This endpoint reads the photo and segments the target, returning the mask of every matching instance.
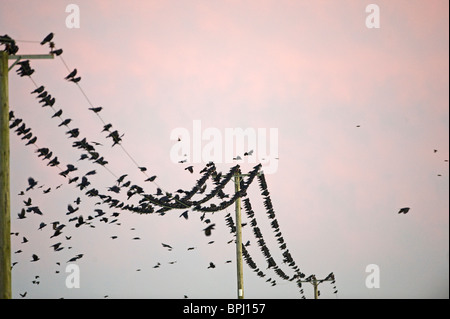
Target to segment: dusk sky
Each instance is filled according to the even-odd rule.
[[[203,155],[213,151],[217,168],[225,174],[237,163],[245,174],[261,161],[279,226],[292,258],[306,277],[314,273],[320,280],[333,271],[336,281],[319,284],[320,298],[449,298],[449,3],[443,0],[419,1],[302,0],[282,1],[213,1],[197,0],[165,1],[55,1],[3,0],[0,5],[0,36],[6,34],[16,40],[20,54],[48,54],[50,46],[38,44],[52,31],[55,49],[63,48],[63,53],[52,60],[30,60],[32,78],[17,76],[17,65],[9,73],[10,109],[30,127],[38,142],[31,146],[11,129],[11,231],[20,233],[12,236],[12,298],[27,292],[26,298],[184,298],[236,298],[236,251],[224,218],[229,212],[234,218],[234,205],[208,216],[215,225],[212,235],[206,238],[200,213],[189,209],[189,220],[179,217],[183,210],[172,210],[163,216],[153,214],[141,215],[109,207],[88,196],[35,154],[37,147],[49,147],[60,161],[62,170],[70,163],[77,167],[76,177],[95,169],[90,186],[108,195],[118,176],[127,174],[126,180],[145,187],[146,193],[155,194],[158,186],[168,192],[192,188],[208,161]],[[244,298],[302,298],[296,283],[281,279],[267,264],[243,209],[243,241],[257,266],[268,275],[262,279],[244,263]],[[290,277],[294,273],[284,262],[264,207],[257,180],[247,190],[262,232],[276,262]],[[109,163],[105,167],[79,159],[82,152],[72,146],[67,127],[57,127],[62,120],[51,117],[59,108],[85,139],[102,144],[95,147]],[[226,132],[240,128],[256,134],[256,145],[244,145],[244,151],[254,150],[252,157],[245,156],[236,144],[227,140]],[[103,209],[111,222],[114,211],[120,213],[117,223],[103,223],[98,218],[78,228],[69,217],[95,215],[95,209]],[[90,107],[103,107],[99,115],[123,136],[121,145],[112,146],[112,140],[102,131],[104,124]],[[42,108],[32,91],[41,85],[57,100],[53,108]],[[72,264],[79,266],[80,288],[68,288],[66,266]],[[379,27],[368,28],[366,8],[371,3],[379,7]],[[44,215],[28,213],[26,220],[17,218],[29,197]],[[371,264],[379,268],[379,287],[368,288],[365,280],[374,274],[365,270]],[[186,163],[175,162],[171,156],[179,146],[185,142]],[[54,220],[66,225],[61,236],[50,238]],[[78,85],[64,79],[75,67],[81,79]],[[79,10],[79,26],[71,25],[75,13],[65,8],[74,3]],[[312,284],[303,283],[304,297],[313,298]],[[25,192],[30,176],[39,182],[35,188]],[[66,215],[69,203],[80,210],[70,216]],[[233,195],[235,186],[230,182],[224,192]],[[61,241],[62,251],[55,251],[50,246]],[[157,175],[155,183],[144,182],[147,177]],[[70,264],[66,261],[79,254],[83,257]],[[410,207],[408,214],[397,214],[402,207]],[[146,177],[135,165],[147,167]],[[276,279],[276,285],[266,282],[267,278]],[[30,263],[34,253],[41,259]],[[184,169],[192,164],[193,174]],[[41,221],[48,225],[38,231]],[[177,140],[179,132],[187,133]],[[161,245],[170,244],[172,251]],[[80,196],[81,204],[73,203]],[[120,196],[126,199],[125,189]]]

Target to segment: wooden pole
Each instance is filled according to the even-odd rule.
[[[8,53],[4,51],[0,51],[0,299],[11,299],[11,251],[10,228],[10,156],[9,133],[9,106],[8,83]]]
[[[236,216],[236,249],[237,271],[237,285],[238,299],[244,299],[243,280],[243,267],[242,244],[242,234],[241,211],[241,198],[237,197],[235,204]],[[235,175],[235,191],[236,193],[240,191],[240,171],[238,170]]]

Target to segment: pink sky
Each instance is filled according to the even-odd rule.
[[[0,32],[19,40],[39,41],[50,32],[55,32],[55,46],[64,48],[63,58],[71,68],[77,68],[82,78],[80,85],[95,105],[103,106],[102,117],[124,134],[124,146],[135,159],[158,176],[158,183],[168,190],[192,187],[203,164],[195,164],[196,175],[190,175],[183,166],[170,162],[170,132],[179,126],[192,131],[193,120],[202,120],[202,128],[277,128],[279,132],[279,160],[277,172],[266,177],[282,232],[292,255],[303,272],[321,277],[334,271],[340,298],[448,298],[449,247],[448,242],[448,137],[448,1],[436,1],[145,1],[77,1],[80,11],[80,29],[68,29],[65,24],[67,1],[47,1],[43,4],[8,0],[1,3]],[[80,230],[73,249],[86,252],[85,260],[80,260],[84,288],[68,291],[64,286],[64,277],[47,276],[47,289],[30,288],[29,279],[35,272],[26,261],[31,249],[23,256],[14,255],[13,260],[22,260],[13,273],[13,296],[28,289],[33,297],[85,296],[93,299],[105,295],[120,297],[178,298],[186,294],[195,298],[235,298],[235,265],[222,265],[222,261],[234,258],[234,247],[226,244],[230,237],[222,217],[214,216],[218,228],[214,245],[207,245],[201,231],[203,226],[193,212],[188,222],[173,216],[127,216],[123,211],[123,223],[140,229],[146,244],[124,240],[131,232],[123,226],[120,230],[123,240],[111,243],[112,229]],[[46,86],[64,112],[85,135],[104,144],[102,151],[111,159],[110,168],[118,174],[127,173],[139,183],[143,183],[142,176],[119,148],[109,149],[110,141],[100,134],[101,125],[77,87],[62,80],[68,73],[60,59],[52,61],[30,61],[36,71],[32,80]],[[43,195],[38,191],[29,195],[47,209],[49,220],[59,218],[75,195],[73,189],[53,169],[46,167],[20,139],[11,133],[12,195],[21,191],[30,175],[47,185],[65,184],[59,193]],[[41,109],[29,92],[34,89],[32,82],[10,71],[10,106],[35,132],[41,143],[56,150],[66,163],[76,162],[80,153],[72,148],[49,110]],[[291,283],[271,287],[244,265],[247,298],[299,298],[298,289]],[[28,224],[15,220],[25,198],[12,196],[12,228],[24,233],[33,231],[40,219],[27,220]],[[375,263],[381,268],[381,289],[365,288],[365,266]],[[380,29],[367,29],[365,8],[370,2],[380,6]],[[98,168],[95,185],[105,188],[115,183],[112,176]],[[21,53],[44,53],[46,49],[35,43],[18,42]],[[173,267],[165,267],[156,275],[151,266],[163,258],[179,260]],[[253,242],[251,253],[265,269],[265,263],[248,228],[243,235]],[[179,248],[169,255],[159,246],[164,240]],[[86,216],[96,209],[89,199],[82,206]],[[323,287],[322,298],[336,298],[330,287]],[[257,185],[249,193],[256,206],[259,198]],[[403,206],[411,207],[410,214],[398,216],[396,211]],[[222,266],[211,271],[205,268],[212,259]],[[197,245],[195,255],[185,253],[188,245]],[[45,245],[53,243],[40,232],[29,237],[45,238]],[[218,168],[227,173],[230,164],[218,164]],[[116,272],[128,274],[125,281],[115,277]],[[305,297],[312,298],[311,287],[305,286]],[[258,222],[265,223],[265,214],[260,209]],[[118,251],[123,252],[123,263],[116,260]],[[275,241],[268,226],[265,237]],[[135,261],[143,271],[135,275]],[[249,170],[253,165],[242,163],[243,170]],[[13,237],[13,250],[21,245]],[[79,163],[87,171],[91,166]],[[152,253],[143,250],[152,246]]]

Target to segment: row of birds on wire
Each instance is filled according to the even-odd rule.
[[[15,62],[19,67],[16,72],[20,77],[28,76],[33,82],[36,88],[30,93],[35,95],[42,107],[53,110],[52,118],[56,118],[60,121],[57,127],[67,127],[66,135],[73,140],[72,147],[81,151],[79,160],[86,160],[103,167],[117,178],[116,183],[108,188],[109,194],[104,194],[94,187],[89,188],[92,184],[91,176],[96,175],[96,170],[91,170],[79,176],[73,176],[79,170],[74,164],[61,164],[56,153],[46,147],[38,146],[37,137],[21,118],[17,118],[12,110],[9,115],[10,126],[21,139],[26,141],[25,145],[35,145],[37,157],[48,161],[46,165],[60,169],[60,175],[68,180],[68,184],[72,184],[87,196],[100,199],[99,203],[108,205],[109,208],[129,211],[142,214],[155,213],[162,215],[173,209],[181,209],[186,210],[179,216],[187,219],[189,209],[203,213],[201,220],[205,220],[205,213],[212,213],[224,210],[235,202],[237,198],[245,198],[247,189],[257,175],[268,218],[272,220],[271,224],[283,255],[283,262],[294,270],[294,275],[290,276],[286,275],[276,263],[266,245],[256,221],[248,197],[243,201],[259,246],[268,264],[280,278],[291,281],[296,280],[302,296],[301,281],[305,276],[299,269],[289,252],[280,231],[264,177],[260,172],[261,165],[255,166],[246,179],[241,180],[241,190],[230,196],[223,191],[225,187],[235,175],[240,173],[239,165],[233,166],[227,174],[223,174],[217,171],[214,163],[210,162],[199,173],[203,174],[190,191],[179,189],[175,195],[169,192],[163,191],[155,181],[156,175],[151,176],[147,174],[147,168],[137,165],[136,161],[130,156],[140,171],[146,175],[145,182],[152,182],[158,186],[156,194],[150,194],[145,192],[143,187],[126,180],[127,174],[118,176],[108,169],[108,160],[95,147],[102,144],[94,142],[88,142],[86,138],[80,138],[80,129],[71,127],[72,122],[71,118],[63,118],[63,109],[56,109],[56,99],[46,90],[44,85],[38,85],[30,76],[35,73],[28,60]],[[122,143],[122,134],[112,128],[112,124],[106,122],[101,118],[100,113],[103,107],[94,107],[79,85],[81,78],[77,73],[77,69],[73,69],[64,79],[74,83],[80,88],[90,105],[89,110],[95,113],[102,122],[103,126],[102,132],[106,132],[106,138],[112,140],[112,147],[119,145],[124,149]],[[86,220],[82,215],[70,219],[77,228],[85,224],[91,224],[92,219],[101,217],[105,221],[104,214],[99,212],[94,216],[89,216]],[[261,277],[266,276],[255,263],[243,244],[243,256],[249,266]],[[49,34],[40,44],[48,43],[51,49],[50,53],[58,56],[62,55],[62,49],[54,50],[53,34]],[[15,40],[5,36],[0,39],[11,39],[0,43],[5,45],[9,54],[17,53]],[[210,179],[214,182],[215,188],[199,200],[192,200],[194,195],[204,194],[206,190],[206,181]],[[27,212],[33,212],[39,214],[39,208],[31,205],[19,213],[19,218],[25,218]],[[232,233],[235,229],[231,215],[227,214],[224,218]],[[215,224],[211,223],[203,230],[206,236],[210,236]],[[58,236],[62,231],[61,225],[53,224],[54,236]],[[127,197],[126,201],[121,200],[116,196],[125,189]],[[220,204],[204,205],[214,198],[218,198],[222,200]],[[130,204],[129,200],[136,195],[139,199],[138,204]],[[32,178],[28,180],[30,189],[34,187],[35,182]],[[76,212],[76,208],[67,207],[70,214]],[[185,168],[193,173],[192,166]],[[272,285],[276,284],[275,280],[269,279]],[[46,189],[43,193],[48,193],[51,189]],[[212,263],[209,268],[214,268]]]

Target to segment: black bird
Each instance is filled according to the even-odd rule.
[[[187,221],[188,217],[188,210],[186,210],[186,211],[182,213],[179,217],[184,217]]]
[[[73,207],[70,203],[68,206],[68,213],[67,211],[66,215],[69,215],[75,212],[79,209],[79,207],[75,208],[73,208]]]
[[[29,140],[25,145],[27,145],[25,146],[33,144],[37,141],[37,137],[35,136]]]
[[[168,248],[169,252],[170,251],[172,250],[172,247],[170,245],[162,243],[162,246],[166,248]]]
[[[33,253],[31,262],[34,262],[40,260],[38,256],[35,254],[34,255]]]
[[[155,175],[153,176],[152,176],[146,179],[145,181],[148,181],[153,182],[156,178],[158,176]]]
[[[192,174],[193,172],[193,166],[189,166],[184,169],[187,170]]]
[[[39,94],[43,92],[45,88],[46,87],[42,86],[39,87],[30,93],[32,94],[37,93]]]
[[[61,116],[63,112],[61,108],[60,110],[59,110],[53,114],[55,115],[52,116],[52,118],[56,117],[60,117]]]
[[[51,54],[55,54],[57,56],[61,55],[63,53],[63,49],[58,49],[56,50],[51,50],[50,52]]]
[[[18,219],[24,219],[27,217],[25,216],[26,212],[24,208],[23,208],[19,214],[18,212]]]
[[[208,267],[207,268],[207,269],[211,268],[215,268],[216,267],[214,263],[212,262],[210,262]]]
[[[76,77],[78,78],[72,78],[69,80],[75,83],[78,83],[81,79],[81,77]]]
[[[398,213],[399,214],[403,213],[404,214],[409,213],[407,212],[411,209],[408,207],[403,207],[405,208],[401,208]]]
[[[49,42],[53,39],[54,35],[53,32],[49,33],[40,43],[41,45],[45,45],[44,44]]]
[[[65,125],[67,126],[71,121],[71,119],[65,119],[65,120],[61,122],[58,126],[59,127]]]
[[[93,111],[95,113],[99,113],[102,109],[102,107],[97,107],[93,108],[89,108],[89,110]]]
[[[203,230],[206,236],[210,236],[211,235],[211,231],[214,229],[215,225],[216,224],[212,224],[210,225],[204,229]]]
[[[31,177],[29,177],[28,180],[29,187],[25,190],[28,191],[32,189],[37,185],[37,181],[36,181]]]
[[[48,225],[43,222],[41,222],[39,227],[38,230],[40,230],[46,226]]]
[[[64,79],[68,80],[69,79],[74,77],[77,73],[77,69],[76,68],[68,74]]]

